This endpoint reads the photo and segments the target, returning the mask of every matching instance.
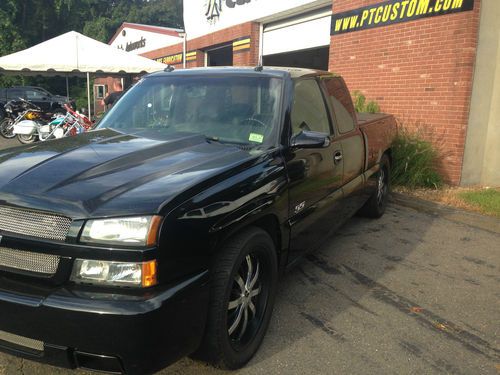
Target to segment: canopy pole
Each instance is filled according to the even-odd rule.
[[[91,109],[90,92],[90,75],[88,71],[87,74],[87,87],[88,105],[88,118],[91,119]]]
[[[68,76],[66,73],[66,86],[67,98],[68,103],[69,101],[69,83]]]

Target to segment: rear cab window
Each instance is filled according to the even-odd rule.
[[[338,77],[322,77],[322,81],[326,89],[333,112],[333,118],[336,123],[339,133],[347,133],[355,130],[356,118],[355,110],[348,90],[342,79]]]

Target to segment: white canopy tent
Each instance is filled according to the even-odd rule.
[[[164,64],[115,48],[74,31],[71,31],[27,49],[8,55],[0,57],[0,74],[22,75],[63,76],[86,76],[87,80],[88,109],[90,114],[90,74],[107,74],[111,75],[126,74],[142,74],[161,70],[165,68]]]

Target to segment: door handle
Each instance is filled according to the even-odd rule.
[[[339,164],[343,159],[343,156],[341,151],[336,151],[334,154],[334,162],[335,164]]]

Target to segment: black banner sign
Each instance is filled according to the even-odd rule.
[[[378,27],[424,18],[460,12],[473,10],[474,6],[474,0],[391,0],[389,1],[341,13],[332,15],[331,35],[335,35],[350,32]]]

